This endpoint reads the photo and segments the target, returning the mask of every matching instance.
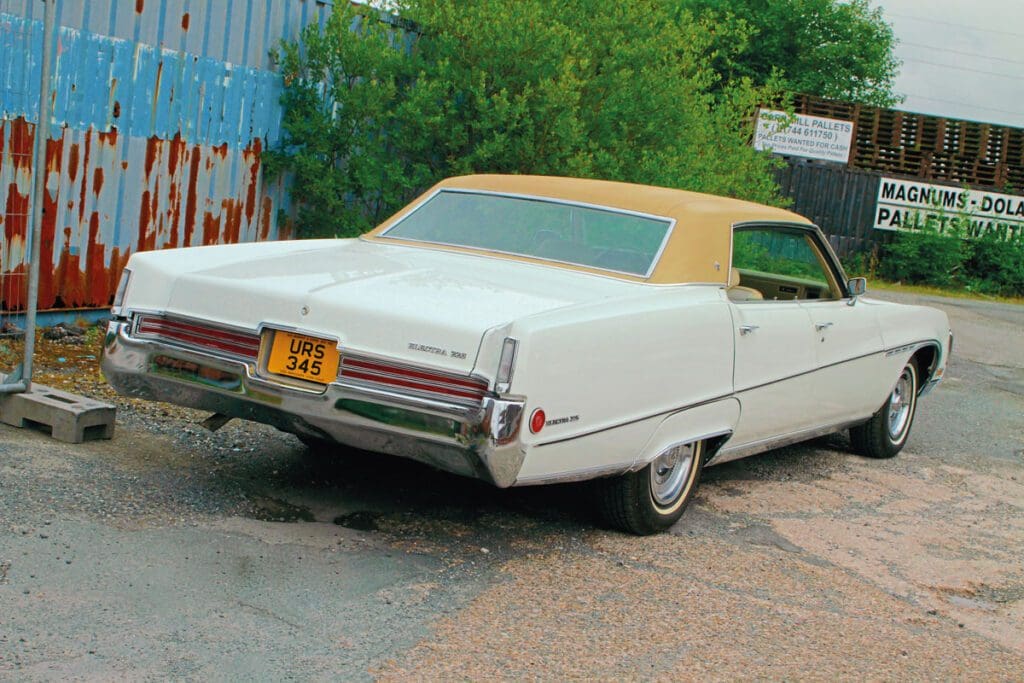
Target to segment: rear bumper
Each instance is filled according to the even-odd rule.
[[[524,404],[522,400],[485,396],[481,405],[471,408],[374,389],[333,384],[317,392],[282,385],[258,376],[253,365],[159,342],[131,337],[129,323],[115,320],[108,324],[101,367],[111,386],[124,395],[179,405],[268,424],[291,433],[320,438],[327,437],[352,447],[414,459],[456,474],[482,479],[504,488],[514,484],[526,455],[518,439]]]

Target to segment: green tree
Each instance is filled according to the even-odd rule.
[[[724,81],[711,65],[720,45],[747,41],[746,26],[723,26],[678,9],[667,0],[612,3],[589,0],[409,0],[400,9],[401,19],[360,5],[338,2],[322,30],[314,23],[296,43],[283,43],[279,55],[285,79],[284,146],[268,155],[269,170],[294,173],[293,194],[300,203],[299,234],[356,235],[381,221],[419,192],[443,177],[473,172],[526,173],[603,178],[683,188],[778,203],[776,187],[770,175],[771,158],[750,148],[750,118],[758,103],[779,96],[769,80],[755,87],[745,76]]]
[[[774,78],[781,78],[784,88],[791,92],[889,107],[903,100],[892,90],[900,63],[893,54],[896,39],[880,8],[871,9],[868,0],[677,0],[680,12],[693,12],[705,22],[728,28],[720,36],[746,34],[748,39],[741,43],[721,44],[714,66],[727,80],[738,77],[748,77],[755,84],[767,84]]]

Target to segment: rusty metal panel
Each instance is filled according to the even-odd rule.
[[[277,142],[280,132],[280,80],[267,53],[282,38],[294,39],[308,22],[322,21],[332,4],[323,0],[57,0],[58,31],[52,85],[54,120],[47,133],[45,169],[47,190],[41,247],[40,309],[107,306],[127,257],[135,251],[168,247],[278,239],[288,230],[278,219],[290,211],[285,182],[263,180],[260,152]],[[26,242],[32,179],[31,151],[36,131],[42,39],[42,4],[35,0],[0,0],[0,274],[0,310],[18,310],[25,302]]]

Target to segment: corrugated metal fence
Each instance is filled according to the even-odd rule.
[[[281,82],[268,53],[281,38],[294,39],[305,24],[326,19],[332,2],[320,0],[57,0],[57,33],[52,81],[53,123],[47,132],[45,167],[47,192],[41,242],[40,309],[108,306],[123,266],[131,252],[165,247],[275,239],[287,228],[279,224],[279,215],[288,211],[288,197],[281,182],[269,184],[262,178],[260,153],[279,139]],[[32,152],[38,116],[43,4],[37,0],[0,0],[0,206],[3,212],[0,251],[0,310],[17,310],[24,305],[28,251],[26,241],[32,182]]]

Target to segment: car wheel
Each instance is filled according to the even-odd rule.
[[[670,448],[641,470],[601,481],[600,503],[603,518],[611,527],[638,535],[649,535],[669,528],[680,518],[698,486],[704,461],[705,451],[705,442],[695,442]]]
[[[885,404],[872,417],[868,422],[850,429],[851,446],[858,454],[873,458],[890,458],[896,455],[903,447],[909,435],[915,413],[919,384],[919,373],[916,361],[912,358],[906,364]]]

